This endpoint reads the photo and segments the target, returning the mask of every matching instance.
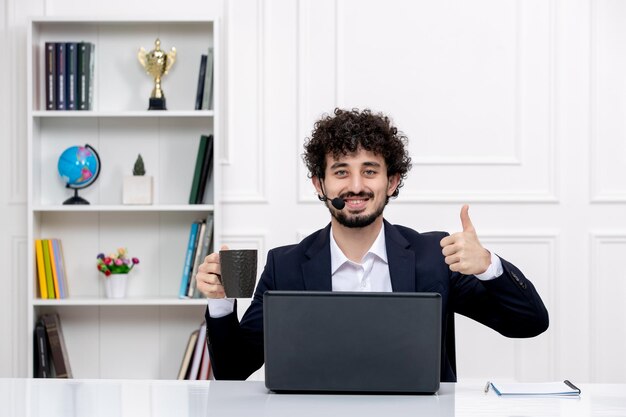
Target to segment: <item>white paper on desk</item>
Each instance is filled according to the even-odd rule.
[[[571,387],[564,382],[523,383],[502,383],[492,381],[491,386],[497,395],[542,395],[565,396],[576,396],[580,395],[580,391]]]

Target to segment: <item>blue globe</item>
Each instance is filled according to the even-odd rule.
[[[58,170],[67,188],[75,189],[75,196],[68,200],[63,204],[89,204],[87,201],[79,197],[76,190],[90,186],[97,178],[100,172],[100,159],[94,148],[87,144],[84,146],[73,146],[65,150],[60,156],[58,162]]]

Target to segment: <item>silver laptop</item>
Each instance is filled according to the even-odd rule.
[[[440,385],[441,338],[441,296],[436,293],[377,293],[345,292],[269,291],[264,294],[264,324],[265,380],[266,387],[275,392],[430,393],[436,393]]]

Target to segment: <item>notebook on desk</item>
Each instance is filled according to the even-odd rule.
[[[392,293],[269,291],[264,294],[264,324],[265,380],[266,387],[275,392],[344,392],[377,393],[436,393],[440,384],[441,338],[441,295],[434,293]]]

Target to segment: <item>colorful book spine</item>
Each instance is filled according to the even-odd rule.
[[[77,64],[78,68],[78,83],[77,87],[78,109],[81,110],[91,110],[91,107],[93,95],[93,70],[95,46],[91,43],[85,42],[80,42],[78,45]]]
[[[57,314],[44,314],[41,318],[44,322],[50,346],[55,372],[57,378],[73,378],[69,360],[69,358],[62,330],[60,319]]]
[[[197,200],[200,181],[202,171],[202,167],[205,155],[208,137],[204,135],[201,135],[197,154],[196,161],[190,194],[189,204],[196,204]]]
[[[202,247],[204,241],[204,237],[206,233],[206,222],[202,222],[199,231],[198,236],[196,240],[195,251],[193,258],[192,270],[186,293],[188,298],[193,296],[193,292],[196,286],[195,279],[196,273],[197,275],[198,268],[201,263]]]
[[[45,76],[46,98],[46,110],[55,110],[56,108],[56,46],[54,42],[45,42]]]
[[[197,197],[196,204],[201,204],[206,202],[205,197],[206,189],[211,177],[213,168],[213,135],[209,135],[207,138],[207,144],[204,156],[198,189],[198,193]]]
[[[44,299],[48,298],[47,285],[45,270],[44,258],[43,249],[43,243],[41,239],[35,239],[35,250],[37,269],[37,274],[39,286],[40,294],[40,298]]]
[[[202,54],[200,63],[198,79],[196,98],[195,105],[195,110],[201,110],[202,106],[204,87],[205,82],[207,59],[207,55]]]
[[[194,330],[190,335],[181,364],[177,378],[179,380],[184,380],[188,374],[192,356],[195,348],[196,343],[198,338],[199,330]]]
[[[74,42],[67,42],[66,47],[66,92],[65,96],[66,100],[66,106],[67,110],[77,110],[77,94],[78,52],[78,44]]]
[[[57,42],[56,45],[56,66],[57,70],[56,87],[56,110],[66,110],[66,44],[63,42]]]
[[[55,299],[60,299],[59,286],[59,281],[57,273],[57,269],[56,258],[54,251],[53,239],[47,240],[50,259],[51,270],[52,274],[52,279],[54,287]]]
[[[204,347],[206,344],[206,324],[203,322],[200,327],[198,337],[192,358],[192,362],[190,370],[187,379],[192,380],[197,380],[199,375],[200,367],[203,354]]]
[[[197,290],[195,280],[195,274],[197,274],[198,267],[204,262],[204,260],[209,253],[210,248],[212,239],[213,225],[213,217],[212,213],[209,213],[205,222],[203,226],[204,232],[201,239],[199,243],[200,248],[199,253],[196,259],[196,264],[194,267],[194,271],[193,275],[192,282],[189,286],[189,289],[187,295],[189,297],[195,297],[200,294]]]
[[[182,275],[180,288],[179,291],[179,298],[186,298],[187,294],[187,289],[191,273],[192,261],[193,256],[194,252],[194,246],[195,244],[199,226],[199,222],[193,222],[191,226],[188,243]]]
[[[35,357],[34,359],[35,367],[34,378],[48,378],[52,377],[49,350],[48,346],[49,346],[46,330],[43,321],[40,319],[36,322],[34,334],[34,350]]]
[[[54,283],[57,284],[58,290],[58,298],[63,299],[67,298],[66,290],[65,269],[63,262],[63,258],[61,254],[61,248],[59,239],[52,239],[53,252],[54,256],[53,262],[55,266],[57,281]]]
[[[43,256],[44,264],[46,280],[47,294],[47,299],[55,299],[55,295],[53,278],[52,273],[52,267],[50,261],[50,257],[48,241],[47,239],[42,239]]]
[[[207,59],[204,86],[202,101],[202,110],[208,110],[212,109],[213,105],[213,48],[209,48],[207,54]]]

